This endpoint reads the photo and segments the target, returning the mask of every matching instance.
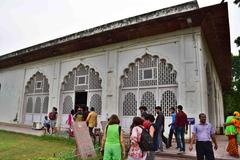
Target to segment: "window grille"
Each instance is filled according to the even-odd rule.
[[[44,99],[43,106],[42,113],[48,113],[48,109],[49,97],[45,97]]]
[[[123,83],[123,87],[134,87],[138,86],[138,66],[136,65],[132,65],[127,73],[126,71],[125,74],[125,75],[122,80]]]
[[[78,76],[76,77],[77,85],[82,85],[86,84],[86,77],[84,76]]]
[[[74,90],[74,78],[75,76],[73,72],[70,72],[67,77],[65,77],[64,87],[64,91],[69,91]]]
[[[62,93],[63,95],[64,91],[72,91],[74,94],[74,91],[89,91],[87,92],[97,89],[102,89],[101,82],[102,84],[102,81],[100,77],[98,72],[97,72],[92,68],[87,67],[89,66],[83,66],[85,65],[81,64],[76,68],[75,68],[64,78],[64,82],[62,84]],[[101,107],[102,105],[101,96],[97,95],[95,95],[90,98],[90,107],[93,106],[98,114],[101,114]],[[64,104],[63,104],[65,107],[70,100],[65,98],[64,100]],[[67,109],[63,111],[66,115],[69,110]],[[73,103],[71,99],[71,104],[73,107]],[[67,100],[65,103],[65,99]]]
[[[36,81],[35,86],[36,84],[35,89],[42,89],[42,81]]]
[[[46,93],[49,92],[49,86],[47,78],[42,74],[42,73],[38,72],[34,75],[33,75],[27,83],[27,86],[25,88],[25,93],[29,94],[34,93],[44,93],[42,92]]]
[[[67,96],[64,98],[63,107],[63,114],[67,114],[70,113],[70,112],[73,108],[73,104],[72,97],[71,96]]]
[[[48,91],[49,93],[49,86],[48,79],[46,77],[44,80],[43,92],[47,93]]]
[[[32,113],[33,111],[33,101],[32,97],[28,97],[27,99],[26,112],[27,113]]]
[[[165,116],[170,116],[171,114],[169,111],[170,108],[172,107],[176,107],[177,105],[177,101],[175,95],[172,91],[168,90],[166,91],[162,94],[161,105],[160,105]]]
[[[41,113],[41,99],[42,98],[38,97],[37,96],[35,104],[34,113]]]
[[[91,98],[90,103],[90,107],[94,107],[97,114],[100,115],[101,115],[102,105],[101,96],[97,94],[94,94]]]
[[[90,69],[89,78],[89,89],[102,89],[101,84],[102,81],[99,76],[99,73],[96,72],[92,69]]]
[[[138,89],[136,94],[138,94],[144,90],[148,91],[144,93],[140,99],[136,99],[136,103],[140,101],[140,104],[145,106],[148,108],[148,112],[154,114],[155,111],[156,101],[154,94],[151,92],[153,89],[155,94],[162,92],[163,88],[168,90],[177,87],[177,82],[176,80],[177,76],[177,72],[173,68],[172,64],[167,63],[165,59],[161,59],[157,56],[152,56],[146,53],[141,59],[139,58],[134,62],[136,63],[131,63],[128,68],[125,69],[122,77],[121,75],[121,87],[125,90],[123,94],[129,91],[130,92],[133,88]],[[177,105],[177,101],[174,93],[169,90],[162,95],[158,101],[159,105],[163,107],[165,115],[169,116],[169,106]],[[123,115],[130,115],[127,110],[126,104],[130,102],[131,96],[127,95],[128,97],[125,96],[122,102],[123,110]],[[131,112],[133,111],[128,111]]]
[[[137,114],[137,103],[134,93],[133,93],[130,92],[126,94],[124,98],[123,107],[123,115],[126,116],[136,116]]]
[[[156,103],[155,97],[153,93],[149,91],[145,92],[142,96],[141,102],[141,106],[146,106],[147,108],[147,112],[154,115],[155,112],[153,111],[155,111]]]

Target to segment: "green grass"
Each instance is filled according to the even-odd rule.
[[[45,159],[44,157],[59,157],[59,156],[68,154],[69,158],[71,153],[75,148],[75,143],[73,139],[67,139],[60,137],[46,136],[36,137],[38,136],[33,136],[22,134],[10,132],[0,130],[0,160],[30,160],[35,159],[38,157],[43,157],[43,159]]]

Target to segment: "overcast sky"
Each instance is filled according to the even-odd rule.
[[[0,0],[0,55],[6,54],[11,52],[60,37],[94,27],[107,23],[152,11],[190,1],[191,0]],[[233,40],[240,35],[240,8],[233,4],[233,0],[228,0],[229,6],[229,14],[231,41],[231,47],[232,53],[237,54],[238,52]],[[222,0],[198,0],[199,7],[202,7],[220,3]]]

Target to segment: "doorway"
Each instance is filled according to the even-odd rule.
[[[80,106],[87,106],[87,92],[75,92],[75,109],[74,107],[75,111],[76,111],[79,105]]]

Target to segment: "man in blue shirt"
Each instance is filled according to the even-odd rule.
[[[212,142],[214,143],[214,149],[217,150],[218,148],[218,147],[215,136],[215,131],[212,125],[211,124],[206,122],[206,116],[204,113],[200,113],[199,115],[200,123],[193,126],[192,137],[191,142],[189,146],[189,150],[192,151],[194,142],[196,139],[196,146],[197,160],[203,160],[204,158],[204,157],[208,160],[215,160],[213,149]]]
[[[170,148],[172,145],[172,138],[174,133],[175,139],[177,138],[174,126],[175,121],[176,117],[176,114],[175,109],[176,108],[172,107],[171,106],[170,111],[172,119],[172,122],[168,125],[170,128],[169,136],[168,141],[169,139],[168,143]],[[179,146],[176,147],[179,148]]]

